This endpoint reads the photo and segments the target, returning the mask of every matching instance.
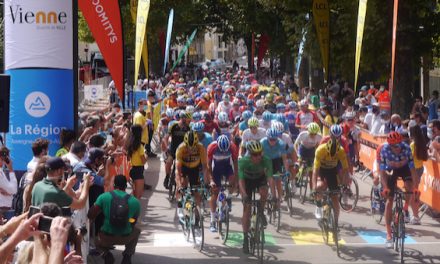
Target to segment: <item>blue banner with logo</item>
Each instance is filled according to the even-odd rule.
[[[44,138],[50,141],[49,151],[49,155],[54,156],[56,152],[60,147],[59,142],[60,133],[63,128],[68,129],[74,129],[74,101],[73,70],[51,69],[15,69],[6,71],[11,77],[10,114],[10,127],[6,142],[7,147],[10,149],[11,157],[14,163],[14,169],[19,170],[26,170],[27,164],[33,157],[31,146],[33,141],[38,138]]]

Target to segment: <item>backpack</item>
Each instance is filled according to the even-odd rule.
[[[18,186],[17,191],[13,196],[12,204],[12,208],[14,211],[14,215],[17,216],[22,214],[23,212],[23,201],[25,186],[26,177],[27,173],[25,173],[20,179]]]
[[[118,228],[122,228],[126,227],[126,226],[129,221],[129,208],[128,203],[130,196],[131,195],[127,194],[123,197],[116,195],[114,191],[110,192],[112,196],[112,198],[110,210],[110,224],[114,227]]]

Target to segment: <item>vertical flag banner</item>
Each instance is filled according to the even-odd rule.
[[[357,29],[356,45],[355,66],[355,75],[354,90],[356,94],[358,76],[358,72],[360,63],[360,61],[362,46],[363,37],[365,21],[367,6],[367,0],[359,0],[358,20]]]
[[[144,40],[145,44],[142,49],[142,59],[144,66],[144,68],[147,75],[149,71],[148,56],[147,35],[147,34],[145,34]],[[130,3],[130,11],[132,18],[133,23],[136,24],[137,13],[138,1],[136,0],[131,0]]]
[[[260,39],[258,50],[257,67],[258,68],[260,68],[261,63],[268,49],[269,41],[269,37],[267,34],[263,34]]]
[[[252,39],[251,54],[251,68],[250,72],[253,72],[254,70],[254,65],[255,49],[255,35],[256,34],[252,33]]]
[[[325,80],[328,81],[329,69],[329,41],[330,37],[329,26],[329,17],[330,19],[328,0],[313,0],[313,15],[315,23],[316,30],[321,52],[322,62],[323,63]]]
[[[150,0],[138,0],[136,27],[135,62],[135,81],[134,83],[136,86],[137,82],[141,57],[143,47],[146,33],[146,29],[149,11],[150,5]]]
[[[170,71],[172,72],[174,69],[180,62],[182,58],[188,49],[192,42],[196,34],[197,30],[198,29],[195,29],[187,41],[187,42],[179,54],[177,59],[172,67]]]
[[[73,36],[73,2],[69,0],[4,0],[5,66],[6,73],[11,76],[10,114],[9,131],[6,138],[6,145],[11,151],[11,157],[14,162],[14,169],[21,171],[26,170],[27,164],[33,157],[31,148],[32,142],[39,138],[47,139],[50,143],[49,148],[49,154],[54,155],[59,146],[59,137],[62,129],[74,129],[74,81],[73,63],[74,59]]]
[[[390,97],[392,98],[392,94],[394,86],[394,79],[395,65],[395,61],[396,41],[397,28],[398,14],[398,6],[399,2],[398,0],[394,0],[394,4],[393,21],[392,43],[392,57],[391,76],[390,85],[389,89],[390,93]]]
[[[101,0],[95,0],[91,1],[87,0],[78,0],[79,7],[84,16],[100,50],[108,67],[113,80],[114,80],[120,99],[124,101],[124,42],[122,34],[122,22],[118,0],[109,0],[105,1]]]
[[[304,45],[306,38],[306,31],[307,30],[303,29],[302,39],[299,47],[298,56],[296,67],[296,76],[299,76],[300,64],[301,66],[303,52],[304,50]]]
[[[163,71],[163,75],[165,75],[166,69],[169,59],[169,51],[171,42],[171,38],[173,23],[174,15],[174,11],[175,10],[171,9],[168,20],[167,34],[166,37],[166,43],[164,57]]]

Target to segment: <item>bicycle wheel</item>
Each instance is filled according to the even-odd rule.
[[[189,242],[191,237],[191,220],[189,216],[185,216],[184,224],[182,224],[183,232],[185,239],[186,237],[187,242]]]
[[[292,184],[290,180],[287,180],[286,184],[285,185],[284,192],[285,190],[285,200],[287,204],[287,208],[291,217],[293,214],[293,197],[294,195],[291,190],[291,184]]]
[[[328,222],[329,220],[328,226],[332,234],[334,243],[336,250],[338,257],[339,255],[339,247],[338,228],[337,224],[336,217],[334,210],[332,207],[329,207]]]
[[[221,238],[223,244],[225,244],[227,242],[229,231],[229,210],[224,210],[222,207],[223,213],[223,218],[222,220],[219,216],[218,223],[218,232]]]
[[[395,212],[395,209],[393,209],[392,217],[393,215],[393,217],[391,225],[392,229],[393,240],[394,248],[395,251],[398,251],[398,239],[399,235],[398,230],[398,213]]]
[[[359,187],[356,179],[352,177],[352,183],[349,185],[344,185],[341,191],[341,194],[339,198],[339,202],[342,210],[346,212],[350,212],[356,207],[359,197]]]
[[[264,231],[264,227],[262,223],[261,216],[257,218],[256,229],[256,239],[255,237],[257,252],[256,258],[257,257],[260,264],[262,264],[264,260],[264,248],[265,238]]]
[[[204,227],[203,223],[204,218],[197,206],[196,208],[194,208],[191,226],[191,230],[192,234],[194,247],[200,251],[204,250],[203,249],[204,243]]]
[[[174,168],[175,170],[174,164],[173,166],[170,177],[168,185],[168,197],[170,201],[174,201],[176,197],[175,198],[176,192],[176,186],[175,177],[175,173]]]
[[[374,192],[374,185],[371,189],[370,194],[370,212],[373,218],[377,224],[380,224],[383,217],[383,213],[381,213],[380,208],[380,206],[381,200],[376,198]]]
[[[403,263],[404,263],[404,259],[405,251],[404,253],[405,234],[405,225],[404,216],[402,212],[400,212],[398,218],[398,229],[397,227],[398,233],[398,249],[400,257],[400,262]]]
[[[256,238],[255,240],[256,234],[256,230],[254,229],[250,229],[250,231],[248,233],[249,237],[248,242],[249,240],[249,252],[253,255],[255,255],[256,247]]]
[[[271,198],[270,200],[266,202],[266,210],[267,214],[269,217],[269,223],[272,224],[273,224],[274,220],[273,213],[275,209],[274,210],[274,206]]]
[[[303,168],[300,173],[299,180],[298,178],[299,184],[299,200],[301,204],[305,204],[304,203],[306,199],[308,184],[308,175],[304,174],[305,168]]]

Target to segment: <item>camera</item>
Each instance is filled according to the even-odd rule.
[[[4,162],[8,164],[10,163],[9,156],[8,152],[4,150],[0,152],[0,157]]]

